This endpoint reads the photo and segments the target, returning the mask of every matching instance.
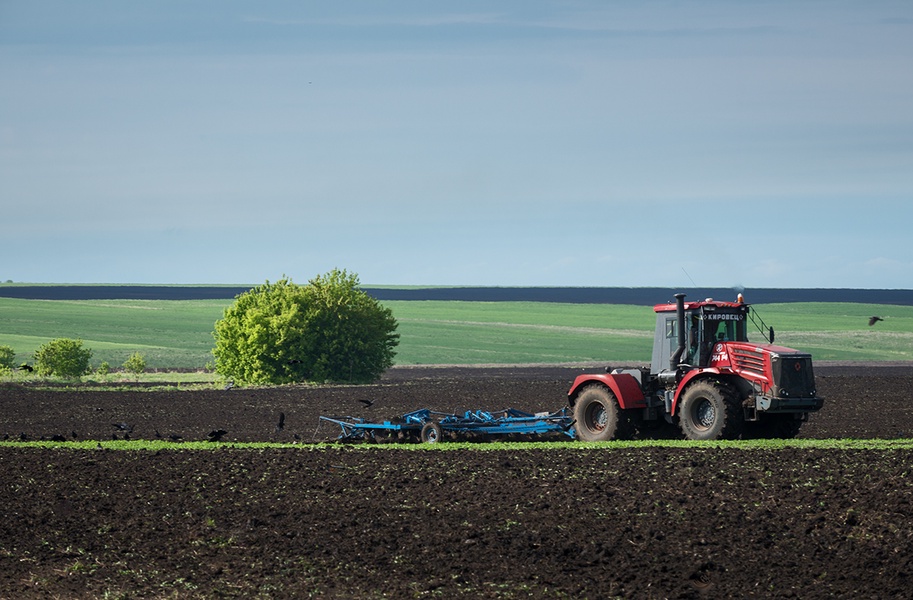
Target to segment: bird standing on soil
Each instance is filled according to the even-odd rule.
[[[208,437],[208,441],[212,442],[216,442],[221,441],[223,436],[228,432],[223,429],[217,429],[219,430],[214,430],[209,433]]]
[[[20,370],[25,371],[30,373],[34,371],[34,368],[26,363],[22,363],[18,368]]]
[[[371,407],[374,403],[376,401],[369,399],[359,399],[358,401],[364,404],[366,408]]]
[[[284,412],[280,412],[279,419],[275,429],[275,433],[277,434],[281,432],[284,428],[285,421],[285,417]]]
[[[875,325],[878,321],[883,321],[884,319],[878,316],[871,316],[868,321],[868,325],[871,326]]]

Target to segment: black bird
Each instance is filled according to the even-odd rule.
[[[284,412],[280,412],[279,419],[276,428],[276,432],[277,434],[283,430],[284,428],[285,421],[285,417]]]
[[[55,442],[62,442],[66,441],[66,438],[62,435],[58,434],[54,434],[50,439]]]
[[[366,408],[372,406],[375,402],[374,400],[368,399],[359,399],[358,401],[364,404]]]
[[[161,438],[162,436],[160,432],[156,429],[155,428],[154,433],[155,437],[157,438]]]
[[[180,441],[183,439],[180,435],[175,434],[171,434],[168,436],[171,441],[175,442]]]
[[[21,432],[19,436],[19,439],[22,441],[27,441],[29,440],[29,436],[24,432]]]
[[[883,321],[884,319],[878,316],[871,316],[868,321],[868,325],[871,326],[875,325],[878,321]]]
[[[124,422],[116,423],[111,424],[117,429],[129,433],[133,431],[133,426],[130,425]]]
[[[30,373],[34,371],[33,367],[25,363],[22,363],[18,368],[19,370],[23,370],[28,372]]]
[[[212,442],[216,442],[221,441],[223,436],[228,432],[223,429],[217,429],[219,430],[214,430],[209,433],[208,437],[208,441]]]
[[[72,431],[71,432],[71,436],[73,439],[77,439],[79,437],[76,431],[74,430]]]

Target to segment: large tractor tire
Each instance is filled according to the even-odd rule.
[[[621,409],[615,396],[609,389],[602,385],[594,384],[583,389],[577,397],[574,407],[575,428],[577,440],[586,441],[606,441],[629,436],[631,432],[631,424],[629,416]]]
[[[745,423],[738,395],[734,388],[721,382],[706,380],[691,383],[684,392],[677,409],[681,431],[688,440],[737,439],[743,432]]]

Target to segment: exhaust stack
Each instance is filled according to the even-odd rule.
[[[670,370],[674,371],[677,370],[681,357],[684,352],[686,344],[685,325],[685,318],[684,299],[687,294],[681,293],[675,294],[676,302],[677,327],[678,331],[678,346],[674,353],[670,356]]]

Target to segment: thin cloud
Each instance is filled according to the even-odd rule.
[[[453,14],[418,16],[372,16],[364,15],[353,17],[333,18],[285,19],[281,18],[250,16],[242,17],[244,22],[281,26],[285,27],[298,26],[337,26],[360,27],[396,26],[417,27],[433,27],[455,25],[483,25],[506,24],[501,15],[489,13],[466,13],[464,14]]]

